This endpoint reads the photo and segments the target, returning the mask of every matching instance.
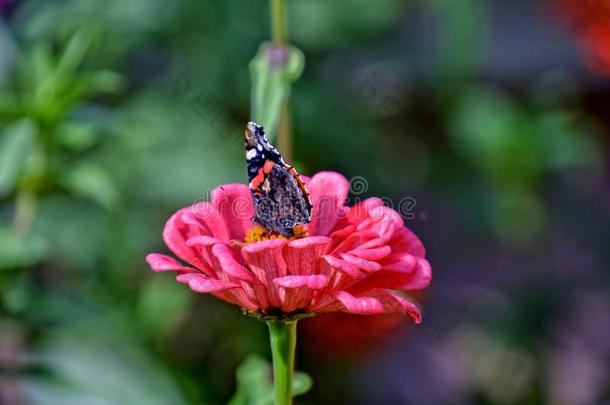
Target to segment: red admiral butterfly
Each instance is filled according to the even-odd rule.
[[[286,163],[281,155],[268,141],[265,136],[263,127],[253,122],[248,122],[245,133],[245,143],[247,167],[250,188],[255,208],[254,223],[286,236],[294,236],[293,226],[310,222],[312,205],[305,185],[296,169]]]

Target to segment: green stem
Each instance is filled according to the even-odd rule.
[[[279,45],[287,43],[288,39],[288,27],[286,9],[286,0],[271,0],[271,26],[272,42]]]
[[[293,162],[292,143],[292,128],[290,116],[290,109],[289,105],[287,101],[281,113],[279,122],[278,131],[278,145],[279,149],[282,153],[284,158],[287,162]]]
[[[293,320],[287,321],[273,320],[267,322],[270,334],[270,340],[273,364],[273,373],[275,392],[275,405],[292,405],[292,383],[294,367],[294,361],[296,345],[296,329],[297,321]]]
[[[271,0],[271,39],[274,44],[282,46],[288,44],[288,20],[287,15],[286,0]],[[290,121],[288,99],[280,115],[278,125],[278,147],[282,152],[285,159],[290,162],[292,161],[292,130]]]

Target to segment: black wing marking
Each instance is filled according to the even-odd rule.
[[[256,176],[258,172],[263,166],[265,161],[269,160],[282,165],[283,166],[287,166],[281,155],[269,142],[266,138],[263,127],[253,122],[249,122],[247,126],[245,135],[246,139],[245,145],[248,170],[248,177],[250,182]]]
[[[255,210],[254,223],[258,224],[287,236],[293,236],[293,232],[292,228],[296,225],[310,222],[310,218],[311,210],[309,201],[293,175],[284,167],[276,163],[266,177],[263,185],[256,190],[252,190]]]

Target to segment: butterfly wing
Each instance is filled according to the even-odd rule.
[[[286,164],[280,154],[265,138],[263,128],[255,123],[249,123],[246,130],[246,153],[249,181],[255,209],[254,223],[287,236],[293,236],[292,228],[296,225],[311,222],[311,202],[305,185],[296,169]]]

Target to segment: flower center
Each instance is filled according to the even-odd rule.
[[[293,240],[303,238],[309,236],[309,232],[306,226],[300,224],[293,227],[293,236],[289,237],[286,236],[274,231],[271,231],[259,225],[255,225],[248,230],[244,238],[244,243],[253,243],[271,239],[284,239]]]

